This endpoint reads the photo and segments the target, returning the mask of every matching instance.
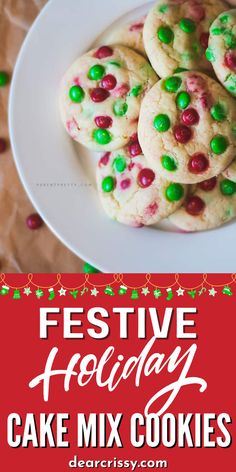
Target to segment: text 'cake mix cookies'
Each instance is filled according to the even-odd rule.
[[[227,11],[220,15],[213,23],[210,29],[209,47],[206,52],[206,56],[211,63],[219,80],[229,93],[236,97],[236,9]]]
[[[189,232],[201,231],[216,228],[232,220],[236,215],[236,183],[226,179],[222,176],[218,176],[198,184],[196,188],[188,198],[183,206],[174,214],[170,218],[172,223],[182,230]]]
[[[98,191],[104,208],[109,217],[122,223],[136,227],[154,224],[167,217],[179,208],[183,202],[186,195],[186,186],[168,181],[162,178],[150,168],[142,152],[136,136],[134,136],[127,147],[116,151],[112,153],[106,153],[100,160],[97,169],[97,179]]]
[[[157,77],[148,62],[140,55],[130,49],[120,46],[115,47],[103,46],[98,49],[94,49],[78,59],[69,69],[63,78],[60,91],[60,106],[62,119],[67,131],[74,140],[95,151],[111,151],[119,148],[128,143],[129,136],[136,132],[141,102],[144,95],[157,81]]]
[[[143,38],[143,32],[144,24],[146,17],[143,17],[138,20],[116,28],[112,28],[112,31],[103,38],[103,43],[111,45],[122,45],[128,47],[145,56],[146,56],[146,52],[144,47]]]
[[[146,18],[144,29],[144,43],[147,54],[154,69],[160,77],[165,77],[173,73],[180,68],[191,70],[209,71],[211,68],[205,57],[205,52],[208,46],[209,28],[212,22],[218,15],[226,9],[225,3],[220,0],[159,0],[154,6]]]
[[[200,182],[220,174],[232,161],[236,154],[236,140],[235,136],[236,110],[234,99],[230,96],[220,84],[204,74],[196,72],[183,72],[161,80],[151,89],[144,99],[141,108],[138,130],[140,143],[147,160],[154,169],[166,179],[189,184]]]

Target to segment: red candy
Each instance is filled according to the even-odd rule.
[[[158,206],[156,202],[151,203],[146,209],[144,213],[150,217],[155,215],[156,214],[158,210]]]
[[[235,71],[236,69],[236,53],[233,51],[227,51],[224,58],[224,65],[230,69],[231,70]]]
[[[137,141],[138,141],[138,135],[139,134],[135,133],[130,137],[130,143]]]
[[[90,93],[91,99],[96,103],[102,102],[106,100],[110,95],[110,93],[106,90],[102,88],[94,88]]]
[[[155,179],[155,174],[152,170],[148,168],[143,168],[138,175],[138,183],[140,187],[145,188],[150,187],[153,182]]]
[[[107,129],[111,127],[113,123],[113,121],[111,117],[107,116],[97,116],[95,119],[95,123],[97,127],[103,129]]]
[[[193,0],[191,1],[189,1],[188,4],[187,16],[196,22],[199,22],[205,19],[206,13],[204,8],[200,3],[199,1]]]
[[[4,153],[6,149],[7,146],[6,143],[5,139],[1,138],[0,139],[0,153]]]
[[[188,167],[189,171],[194,174],[197,174],[205,172],[209,167],[209,162],[205,155],[202,153],[197,153],[193,155],[189,162]]]
[[[184,125],[176,125],[173,130],[176,141],[182,144],[186,144],[192,137],[192,132],[190,128]]]
[[[131,184],[131,180],[128,178],[126,179],[125,179],[120,182],[120,187],[121,185],[122,190],[125,190],[129,188]]]
[[[200,43],[203,48],[203,49],[207,49],[208,47],[209,37],[209,33],[205,32],[203,32],[200,36]]]
[[[101,46],[96,52],[94,57],[101,59],[112,56],[113,54],[113,49],[108,46]]]
[[[109,163],[109,161],[111,153],[109,152],[108,152],[104,154],[101,158],[99,162],[99,165],[100,167],[105,166]]]
[[[190,92],[198,94],[201,94],[205,92],[206,88],[206,83],[204,78],[198,75],[193,73],[187,79],[187,91]]]
[[[193,216],[196,216],[200,215],[203,211],[205,207],[205,203],[204,202],[201,198],[197,196],[194,196],[189,198],[186,204],[186,212]]]
[[[115,89],[112,95],[117,98],[121,98],[126,97],[126,96],[130,90],[130,88],[128,84],[121,84],[120,86]]]
[[[193,108],[187,108],[182,114],[181,119],[184,124],[188,126],[192,126],[198,124],[199,122],[199,115],[197,111]]]
[[[211,191],[216,187],[217,183],[217,179],[216,177],[212,177],[214,178],[209,179],[198,184],[198,187],[202,190],[207,192]]]
[[[43,221],[39,214],[36,213],[29,215],[26,221],[26,223],[29,229],[33,230],[37,230],[38,229],[43,225]]]
[[[117,83],[117,81],[115,77],[113,75],[109,74],[104,77],[101,82],[101,87],[107,90],[112,90],[116,87]]]
[[[144,23],[142,22],[138,23],[136,23],[130,26],[129,30],[132,32],[137,31],[139,31],[143,29],[144,25]]]
[[[135,157],[142,154],[142,150],[140,145],[138,141],[139,140],[131,142],[128,148],[129,153],[130,157]]]

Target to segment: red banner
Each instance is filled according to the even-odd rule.
[[[219,471],[233,469],[235,450],[233,434],[235,403],[235,339],[236,276],[231,274],[219,275],[143,275],[59,275],[2,275],[0,279],[1,335],[1,362],[2,366],[0,439],[1,443],[1,460],[8,472],[19,470],[30,471],[55,470],[62,472],[72,469],[156,469],[165,468],[171,472],[209,470]]]

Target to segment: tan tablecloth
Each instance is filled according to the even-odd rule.
[[[25,224],[26,217],[34,211],[32,206],[24,190],[17,174],[9,144],[7,152],[0,154],[0,272],[82,272],[82,262],[58,241],[46,226],[36,231],[30,231]],[[0,0],[0,70],[6,70],[11,74],[21,44],[32,22],[47,0]],[[0,88],[0,137],[8,138],[7,113],[9,86]]]

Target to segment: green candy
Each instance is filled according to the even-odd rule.
[[[88,78],[91,80],[96,81],[100,80],[104,77],[105,73],[105,68],[101,65],[95,65],[91,67],[88,74]]]
[[[120,68],[121,68],[121,64],[119,62],[115,61],[108,61],[107,64]]]
[[[92,274],[100,273],[100,271],[99,270],[88,263],[86,262],[83,267],[83,273]]]
[[[159,132],[164,132],[168,131],[171,125],[170,120],[168,116],[164,114],[160,114],[156,116],[154,120],[154,128]]]
[[[108,176],[104,178],[102,182],[102,189],[104,193],[109,193],[113,191],[115,187],[115,180],[112,176]]]
[[[222,122],[226,120],[227,114],[226,107],[222,104],[219,102],[218,102],[211,108],[210,112],[213,119],[218,122]]]
[[[9,82],[9,78],[8,74],[4,71],[0,71],[0,87],[4,87]]]
[[[71,100],[72,101],[76,103],[81,103],[83,100],[85,96],[85,92],[84,91],[80,86],[75,85],[71,87],[69,91],[69,96]]]
[[[121,100],[117,100],[114,104],[113,109],[115,116],[121,117],[125,116],[128,110],[128,106],[126,102],[124,102]]]
[[[113,163],[113,165],[118,173],[123,173],[127,166],[126,159],[124,157],[119,155],[119,156],[116,157]]]
[[[180,77],[176,76],[174,76],[167,78],[164,82],[164,89],[169,92],[172,93],[176,93],[177,91],[180,87],[182,83],[182,79]]]
[[[175,69],[174,71],[175,75],[177,73],[185,72],[189,70],[189,69],[181,67],[179,67]]]
[[[205,54],[208,61],[213,62],[215,61],[215,56],[211,48],[207,48]]]
[[[234,74],[229,74],[226,79],[224,83],[225,88],[231,93],[236,96],[236,75]]]
[[[177,165],[173,157],[167,155],[163,155],[161,159],[162,164],[163,168],[167,170],[168,171],[173,172],[177,170]]]
[[[178,201],[182,199],[184,195],[184,191],[183,186],[177,183],[173,183],[169,185],[166,190],[166,199],[171,202],[173,202]]]
[[[188,18],[182,18],[179,23],[179,25],[180,29],[186,33],[191,33],[195,32],[196,28],[196,25],[194,21]]]
[[[191,101],[191,98],[188,92],[183,91],[178,94],[176,99],[177,107],[182,110],[182,109],[186,109],[189,105]]]
[[[95,129],[93,133],[93,138],[98,144],[103,145],[109,144],[112,140],[112,138],[111,134],[108,130],[104,129]]]
[[[143,89],[142,85],[138,85],[136,86],[130,91],[129,96],[132,96],[137,97],[142,93]]]
[[[167,4],[164,4],[158,7],[158,11],[161,13],[166,13],[168,11],[169,7]]]
[[[235,194],[236,192],[236,183],[231,181],[227,179],[226,179],[221,182],[220,187],[222,194],[226,196],[231,196]]]
[[[162,26],[158,29],[157,34],[158,38],[162,43],[169,44],[174,41],[174,34],[170,27],[166,26]]]
[[[201,46],[199,42],[198,41],[194,41],[192,44],[192,49],[196,55],[199,55],[201,50]]]
[[[225,29],[225,27],[213,27],[211,30],[212,35],[222,35],[220,34],[224,33]]]
[[[236,36],[230,31],[226,30],[224,34],[224,39],[227,47],[233,49],[235,49],[236,47]]]
[[[219,18],[221,23],[225,24],[226,23],[227,23],[230,17],[229,15],[225,14],[223,15]]]
[[[228,147],[228,141],[225,137],[221,135],[217,135],[212,139],[210,144],[212,152],[215,154],[219,155],[224,153]]]

